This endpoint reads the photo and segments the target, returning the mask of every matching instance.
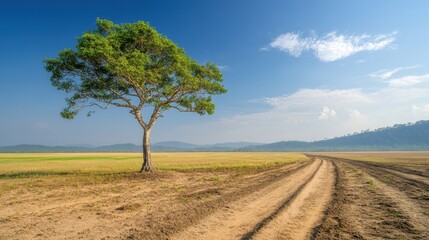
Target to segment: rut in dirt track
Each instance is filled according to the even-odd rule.
[[[393,171],[382,167],[355,160],[326,157],[319,157],[331,160],[335,165],[339,174],[337,180],[338,185],[332,202],[329,206],[326,218],[321,227],[315,234],[315,239],[429,239],[429,217],[425,214],[428,210],[428,200],[423,196],[427,196],[426,186],[423,182]]]
[[[349,164],[360,168],[375,178],[387,185],[396,189],[402,193],[400,194],[405,194],[414,205],[419,205],[423,210],[423,212],[429,212],[429,178],[423,177],[417,175],[407,174],[389,169],[385,169],[379,166],[375,166],[371,164],[364,162],[359,162],[351,160],[345,159],[336,159],[345,162]]]
[[[171,239],[288,239],[305,239],[310,236],[313,228],[318,225],[323,217],[325,209],[330,200],[335,180],[334,167],[330,161],[319,159],[316,160],[301,170],[272,183],[266,187],[260,190],[227,205],[202,220],[198,223],[171,237]]]
[[[397,168],[392,167],[390,166],[386,167],[376,164],[365,162],[359,162],[354,160],[344,159],[340,159],[338,160],[344,161],[350,164],[363,168],[372,173],[377,174],[381,172],[384,174],[390,174],[402,179],[403,181],[409,185],[410,185],[426,190],[424,191],[429,191],[429,178],[422,175],[418,174],[409,173],[409,171],[406,172]]]

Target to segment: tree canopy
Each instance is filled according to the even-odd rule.
[[[61,111],[61,116],[67,119],[71,119],[84,108],[94,106],[106,109],[109,105],[131,109],[132,114],[136,116],[142,128],[151,128],[163,111],[173,108],[183,112],[195,112],[199,114],[213,114],[215,108],[210,95],[225,93],[227,89],[221,84],[223,80],[222,75],[217,66],[211,63],[201,65],[186,55],[185,51],[166,37],[160,34],[147,23],[142,21],[129,24],[118,25],[108,20],[97,19],[97,30],[84,33],[78,40],[76,50],[70,49],[63,49],[56,59],[45,59],[45,69],[52,73],[51,82],[56,88],[73,94],[66,101],[68,106]],[[153,109],[151,116],[145,121],[141,116],[141,108],[152,105]]]
[[[140,22],[118,25],[108,20],[97,19],[97,29],[93,31],[88,31],[78,38],[76,49],[64,49],[54,58],[45,60],[45,69],[52,74],[50,79],[53,86],[70,94],[66,100],[67,106],[61,111],[61,116],[67,119],[72,119],[83,109],[89,107],[107,108],[113,106],[129,109],[143,129],[143,163],[141,171],[152,171],[149,137],[151,130],[156,120],[168,109],[175,109],[182,112],[194,112],[200,114],[213,114],[215,109],[211,96],[227,92],[222,84],[223,78],[221,73],[215,64],[209,63],[202,65],[185,54],[185,51],[166,37],[160,34],[146,22]],[[151,109],[145,112],[152,112],[147,116],[143,116],[141,111],[145,108]],[[89,110],[88,115],[93,112]]]

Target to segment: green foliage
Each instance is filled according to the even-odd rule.
[[[186,55],[184,51],[166,37],[161,35],[147,23],[141,21],[136,23],[119,25],[107,20],[97,19],[97,29],[93,31],[88,31],[78,38],[76,49],[64,49],[54,58],[45,60],[45,69],[51,73],[51,83],[55,87],[72,95],[66,99],[67,107],[62,111],[61,116],[67,119],[73,119],[84,107],[95,107],[106,108],[110,105],[127,108],[135,115],[142,127],[150,129],[163,111],[173,108],[183,112],[195,112],[199,114],[213,114],[215,107],[210,96],[227,92],[221,83],[223,80],[222,75],[217,66],[211,63],[201,65]],[[141,116],[141,110],[146,107],[150,107],[153,111],[149,119],[145,122]]]

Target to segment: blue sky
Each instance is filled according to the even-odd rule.
[[[428,1],[223,1],[102,1],[40,1],[17,1],[2,1],[0,9],[0,145],[10,145],[24,143],[54,145],[83,144],[99,145],[130,142],[139,144],[142,132],[135,120],[128,112],[120,109],[99,110],[89,118],[82,114],[72,121],[60,118],[59,112],[65,105],[65,94],[50,86],[49,75],[43,69],[43,58],[54,57],[62,48],[74,48],[77,37],[87,30],[94,29],[96,17],[112,20],[116,23],[147,21],[161,33],[169,37],[200,63],[211,61],[221,67],[228,93],[214,98],[217,105],[215,115],[201,117],[195,114],[171,111],[158,121],[152,134],[152,142],[178,140],[193,143],[209,143],[235,141],[273,142],[283,140],[314,140],[338,136],[357,131],[416,121],[429,118],[429,32]]]

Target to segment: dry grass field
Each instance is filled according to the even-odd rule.
[[[153,157],[158,171],[151,174],[137,174],[141,161],[140,154],[126,153],[0,154],[0,239],[429,239],[429,152],[384,152],[380,153],[313,153],[309,154],[291,153],[155,153]]]
[[[40,175],[61,175],[78,173],[91,174],[127,173],[134,172],[139,169],[142,160],[141,153],[18,153],[0,154],[0,178],[13,177],[19,177]],[[178,171],[201,170],[250,169],[264,168],[272,166],[287,164],[299,160],[306,159],[302,154],[293,153],[205,153],[195,152],[197,153],[153,153],[153,157],[155,161],[156,168],[160,170],[173,170]]]

